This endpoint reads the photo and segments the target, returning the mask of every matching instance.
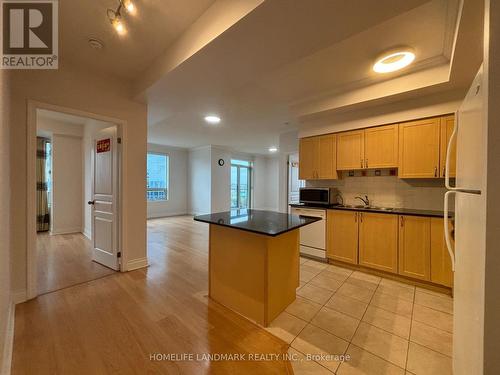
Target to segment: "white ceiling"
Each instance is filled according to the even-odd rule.
[[[123,38],[114,33],[106,17],[106,8],[115,6],[118,0],[104,0],[99,2],[77,1],[60,2],[61,48],[63,58],[96,71],[117,76],[130,82],[136,89],[136,97],[145,100],[148,105],[149,142],[182,147],[196,147],[209,144],[225,146],[242,152],[266,153],[269,146],[278,144],[279,134],[297,129],[300,123],[309,117],[333,111],[355,110],[369,104],[421,95],[468,85],[480,55],[480,49],[474,47],[481,30],[479,18],[470,17],[460,40],[456,41],[460,0],[358,0],[354,2],[342,0],[313,0],[301,1],[277,0],[135,0],[139,12],[136,17],[126,16],[128,32]],[[385,50],[398,45],[409,45],[415,49],[417,57],[414,64],[400,72],[387,75],[377,75],[370,70],[375,57]],[[86,45],[88,36],[100,38],[106,46],[103,50],[93,50]],[[208,126],[202,119],[207,114],[218,114],[223,118],[219,126]],[[481,1],[463,0],[467,14],[481,9]]]
[[[266,153],[269,146],[278,144],[279,134],[296,129],[301,116],[296,110],[302,103],[326,96],[333,96],[424,71],[430,74],[423,82],[427,84],[448,79],[450,61],[458,13],[458,0],[408,1],[402,2],[361,0],[356,3],[332,0],[299,2],[274,0],[265,2],[239,22],[147,90],[149,142],[184,147],[195,147],[208,144],[216,144],[251,153]],[[387,75],[377,75],[370,70],[375,57],[385,50],[398,45],[409,45],[415,49],[417,57],[414,64],[401,72]],[[203,116],[212,113],[218,114],[223,118],[220,126],[210,126],[204,123]],[[404,86],[405,91],[416,87]]]
[[[117,9],[118,0],[80,1],[70,1],[59,1],[59,10],[60,50],[62,54],[62,58],[73,64],[83,65],[88,69],[102,72],[106,74],[133,80],[146,69],[156,56],[160,54],[194,22],[212,4],[215,0],[134,0],[137,10],[136,16],[124,15],[124,21],[128,32],[123,37],[114,32],[106,14],[108,8]],[[89,37],[97,38],[104,43],[104,48],[100,50],[95,50],[89,47],[88,42]]]

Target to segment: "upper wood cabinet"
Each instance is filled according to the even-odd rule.
[[[356,130],[358,131],[353,131],[338,133],[337,138],[337,170],[347,170],[360,169],[364,168],[364,130]]]
[[[390,168],[398,166],[398,125],[388,125],[341,133],[338,134],[337,149],[337,170],[347,170],[373,168]]]
[[[367,267],[374,268],[388,272],[398,273],[398,215],[359,212],[359,264]]]
[[[318,168],[319,162],[319,154],[317,151],[319,148],[319,141],[318,137],[300,138],[299,145],[299,179],[305,180],[314,179],[316,178],[316,172]]]
[[[431,269],[430,264],[431,238],[431,217],[408,216],[402,215],[399,218],[399,274],[410,277],[425,280],[430,280]]]
[[[313,137],[301,138],[299,142],[299,179],[307,180],[320,179],[337,179],[336,164],[336,134],[330,134],[328,135]]]
[[[398,125],[394,124],[394,125],[381,126],[364,129],[364,148],[365,168],[394,168],[398,166]]]
[[[435,178],[440,176],[440,145],[441,117],[408,122],[399,124],[399,169],[398,174],[400,178]]]
[[[354,264],[358,264],[358,217],[359,213],[354,211],[340,210],[328,210],[327,217],[327,256],[333,259]]]
[[[454,127],[454,116],[452,115],[441,117],[440,128],[441,135],[440,154],[440,177],[445,177],[446,165],[446,156],[449,143]],[[452,145],[450,157],[450,169],[449,173],[450,177],[456,177],[456,137]]]
[[[444,235],[444,220],[440,218],[431,218],[431,257],[430,261],[431,269],[431,281],[435,283],[450,287],[453,285],[453,273],[451,267],[451,262],[449,254],[447,250]]]

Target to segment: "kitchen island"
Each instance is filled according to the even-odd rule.
[[[299,285],[299,228],[315,222],[320,219],[269,211],[240,209],[230,211],[197,216],[193,220],[210,224],[209,233],[209,297],[215,301],[262,325],[266,326],[296,299],[296,289]]]

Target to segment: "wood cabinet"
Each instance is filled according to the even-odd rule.
[[[336,134],[330,134],[321,136],[304,138],[300,139],[299,144],[299,178],[304,180],[323,179],[337,179],[336,164]]]
[[[399,215],[399,274],[423,280],[430,280],[430,261],[431,239],[431,217],[426,217]]]
[[[449,143],[454,127],[454,115],[449,115],[441,118],[440,123],[440,177],[445,177],[446,163],[446,156]],[[450,159],[450,169],[449,173],[450,177],[456,177],[456,138],[452,145]]]
[[[319,149],[319,137],[300,138],[299,145],[299,179],[306,180],[315,179],[319,163],[319,154],[317,150]]]
[[[365,266],[393,273],[398,273],[398,216],[390,214],[367,213],[363,212],[359,214],[359,264]]]
[[[431,252],[430,256],[431,274],[430,278],[432,282],[449,287],[453,286],[453,273],[451,267],[451,262],[446,245],[444,237],[444,220],[440,218],[431,218]]]
[[[337,141],[336,143],[337,136],[334,134],[330,134],[328,135],[320,136],[318,143],[319,163],[318,170],[317,174],[319,179],[337,179],[336,160],[336,153]]]
[[[351,170],[364,168],[364,130],[359,130],[355,131],[351,131],[337,134],[337,170]]]
[[[394,125],[381,126],[365,129],[364,134],[364,160],[365,168],[396,168],[398,165],[398,125],[394,124]]]
[[[358,213],[354,211],[340,210],[328,210],[327,217],[327,256],[333,259],[354,264],[358,264]]]
[[[435,178],[440,176],[439,168],[440,164],[440,145],[441,117],[433,118],[403,123],[399,124],[399,169],[398,174],[400,178]]]

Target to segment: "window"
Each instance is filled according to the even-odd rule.
[[[238,160],[231,160],[231,208],[238,208],[242,209],[251,207],[251,179],[252,163],[248,161]]]
[[[168,200],[169,172],[168,168],[169,164],[169,158],[167,154],[151,153],[147,153],[147,201],[164,201]]]

